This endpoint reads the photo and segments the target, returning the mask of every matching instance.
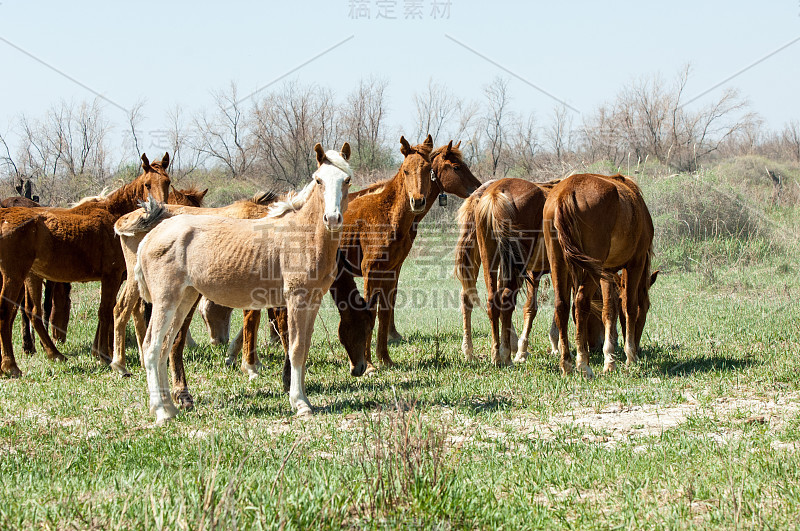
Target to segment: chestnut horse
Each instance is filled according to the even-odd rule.
[[[114,233],[113,224],[121,216],[137,208],[139,201],[152,197],[163,202],[168,196],[170,180],[166,170],[169,163],[169,155],[165,154],[162,160],[151,165],[143,153],[143,173],[133,181],[104,198],[95,198],[68,209],[16,208],[0,209],[0,269],[3,279],[0,307],[0,339],[2,347],[1,371],[15,377],[21,376],[13,354],[11,326],[26,287],[33,301],[34,327],[50,359],[65,360],[43,327],[41,301],[42,279],[64,282],[101,281],[101,293],[98,315],[99,321],[91,352],[103,361],[109,360],[109,341],[111,337],[114,301],[125,272],[125,265],[121,247]]]
[[[624,348],[629,365],[637,361],[641,337],[649,307],[649,288],[655,277],[650,274],[654,228],[651,217],[640,190],[633,180],[621,175],[607,176],[591,174],[571,175],[555,186],[548,196],[543,213],[543,229],[555,295],[555,320],[559,335],[560,367],[564,375],[572,373],[573,365],[567,339],[569,306],[571,291],[575,291],[577,368],[586,378],[593,375],[588,363],[588,316],[593,295],[600,287],[603,297],[602,319],[605,328],[604,359],[604,372],[615,370],[614,351],[616,344],[616,306],[613,294],[615,281],[619,283],[621,311],[625,318]],[[615,274],[622,269],[621,277]]]
[[[541,234],[543,205],[548,193],[560,180],[538,183],[516,178],[506,178],[485,183],[460,206],[458,214],[460,233],[456,248],[455,275],[461,283],[461,308],[463,320],[463,334],[462,350],[467,361],[475,360],[472,338],[471,316],[474,305],[479,302],[476,287],[478,271],[483,266],[487,295],[488,312],[491,324],[491,360],[498,365],[511,364],[511,356],[516,353],[513,362],[524,362],[528,356],[528,341],[533,320],[538,310],[537,301],[539,278],[550,271]],[[523,310],[523,333],[517,338],[511,319],[518,289],[522,288],[523,280],[527,280],[527,298]],[[601,348],[603,341],[603,325],[596,310],[589,317],[591,349]],[[557,332],[553,324],[550,335],[553,350],[557,352]],[[602,301],[598,296],[596,302],[601,305]]]
[[[71,284],[58,282],[45,281],[43,308],[44,329],[48,329],[52,323],[52,338],[62,343],[65,342],[71,304],[70,298]],[[26,294],[24,308],[21,314],[22,344],[23,351],[30,354],[36,352],[33,340],[33,331],[30,318],[33,307],[32,299]],[[38,201],[21,196],[13,196],[0,201],[0,208],[21,207],[40,208]]]
[[[314,178],[302,191],[274,204],[266,218],[251,220],[232,219],[215,216],[183,215],[164,220],[143,239],[138,252],[135,273],[143,298],[153,302],[153,312],[144,343],[145,358],[151,410],[156,416],[156,424],[163,424],[177,413],[170,396],[166,354],[187,314],[196,304],[200,294],[225,306],[251,309],[287,306],[289,347],[292,370],[289,398],[291,406],[301,416],[313,412],[305,391],[305,367],[315,320],[322,298],[336,276],[336,257],[352,172],[348,164],[350,149],[346,143],[340,152],[324,152],[318,143],[315,147],[318,165]],[[351,360],[351,373],[359,377],[366,368],[362,351],[360,358]]]

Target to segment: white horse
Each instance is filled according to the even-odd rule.
[[[315,320],[322,298],[329,289],[337,272],[336,257],[352,173],[349,163],[350,147],[346,142],[341,151],[324,152],[319,143],[314,147],[318,164],[313,181],[299,192],[273,204],[265,218],[253,220],[233,219],[201,215],[180,215],[164,220],[143,239],[139,247],[135,275],[143,298],[153,304],[152,314],[143,345],[151,412],[155,414],[157,424],[161,425],[178,414],[171,398],[167,366],[168,352],[181,325],[200,294],[215,302],[232,308],[257,309],[286,306],[288,311],[289,352],[291,367],[290,405],[300,416],[313,412],[305,392],[305,366]],[[362,352],[359,359],[351,359],[351,375],[360,376],[367,367]]]

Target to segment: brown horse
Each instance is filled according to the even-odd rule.
[[[52,337],[62,343],[66,341],[66,335],[69,319],[69,313],[71,305],[70,296],[71,285],[67,283],[58,283],[47,280],[45,284],[43,305],[45,329],[49,329],[52,323]],[[23,351],[30,354],[36,352],[33,340],[33,332],[30,317],[34,306],[30,297],[26,292],[24,310],[21,314],[22,344]],[[23,207],[36,208],[41,206],[37,201],[21,196],[13,196],[0,201],[0,208]],[[20,191],[23,186],[17,186]]]
[[[488,309],[492,330],[492,361],[499,365],[510,364],[512,355],[516,353],[515,363],[527,360],[529,336],[533,320],[537,312],[537,294],[540,276],[549,272],[549,265],[541,236],[542,208],[548,193],[560,180],[543,183],[535,183],[521,179],[509,178],[485,183],[463,203],[458,214],[460,233],[456,248],[456,261],[455,274],[461,283],[461,307],[464,331],[462,350],[467,361],[475,360],[472,338],[471,317],[473,306],[479,302],[476,287],[478,271],[483,266],[488,298]],[[517,292],[522,287],[523,279],[527,280],[527,298],[523,310],[523,330],[518,339],[511,323]],[[589,319],[590,346],[593,350],[603,347],[604,329],[598,311],[593,311]],[[553,324],[550,335],[553,349],[557,353],[557,330]],[[595,302],[598,307],[603,305],[598,293]]]
[[[616,365],[613,356],[616,343],[616,306],[613,294],[615,281],[619,284],[621,310],[625,318],[624,348],[629,365],[637,361],[641,337],[649,307],[649,288],[654,278],[650,272],[654,229],[652,220],[639,188],[630,178],[621,175],[607,176],[578,173],[567,178],[553,188],[546,201],[543,214],[543,229],[555,295],[555,320],[559,333],[560,368],[565,375],[572,372],[573,366],[567,339],[569,306],[571,291],[575,291],[575,307],[577,362],[579,371],[588,378],[593,375],[588,363],[587,320],[593,295],[600,287],[603,297],[602,319],[605,327],[604,372],[613,371]],[[615,274],[622,269],[621,277]]]
[[[34,327],[50,359],[65,360],[44,329],[41,302],[42,279],[64,282],[101,281],[101,293],[98,315],[99,321],[91,352],[104,361],[108,359],[114,301],[125,272],[125,265],[121,247],[114,233],[113,224],[120,217],[138,207],[138,202],[149,197],[162,201],[168,197],[170,180],[166,170],[169,163],[169,155],[165,154],[162,160],[151,165],[146,156],[142,155],[143,173],[131,183],[125,185],[105,198],[95,198],[68,209],[12,208],[0,210],[0,269],[3,279],[0,307],[0,339],[2,346],[1,372],[17,377],[21,375],[13,354],[11,327],[17,308],[22,301],[23,289],[27,287],[34,303]]]

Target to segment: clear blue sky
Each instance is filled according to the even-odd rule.
[[[556,102],[447,38],[445,33],[586,113],[633,79],[659,72],[670,80],[686,62],[694,67],[686,96],[697,95],[800,35],[800,4],[799,0],[642,2],[638,1],[496,2],[451,0],[449,18],[433,18],[433,0],[422,0],[422,20],[405,20],[404,13],[408,0],[385,1],[395,7],[396,20],[375,19],[379,1],[321,0],[275,2],[199,1],[75,2],[0,0],[0,36],[126,108],[145,98],[146,129],[159,128],[166,109],[178,102],[190,111],[211,105],[210,92],[235,80],[245,95],[353,34],[352,39],[291,75],[290,79],[328,85],[342,98],[363,76],[376,75],[388,78],[392,129],[411,128],[412,93],[423,89],[430,78],[447,84],[460,98],[477,99],[483,86],[499,75],[509,78],[515,108],[547,118]],[[0,131],[8,132],[12,120],[22,112],[37,117],[59,100],[91,100],[95,96],[0,40]],[[800,118],[800,41],[730,81],[728,86],[738,87],[771,127],[780,128],[788,120]],[[352,19],[350,9],[355,2],[371,6],[369,19]],[[106,117],[124,128],[125,114],[106,104]],[[698,100],[698,104],[720,94],[721,88]]]

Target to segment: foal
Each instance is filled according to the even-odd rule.
[[[153,312],[143,345],[151,408],[158,424],[163,424],[177,413],[170,396],[166,354],[186,316],[201,295],[229,307],[251,309],[287,306],[291,369],[290,403],[300,416],[313,412],[305,392],[305,366],[315,319],[323,296],[332,283],[336,273],[336,255],[352,172],[348,163],[351,148],[345,143],[341,151],[324,152],[318,143],[315,147],[318,165],[313,181],[300,192],[274,204],[266,218],[251,220],[230,219],[213,216],[178,216],[165,220],[145,236],[139,248],[135,273],[143,298],[153,303]],[[351,373],[359,377],[366,368],[362,352],[360,358],[351,360]]]

